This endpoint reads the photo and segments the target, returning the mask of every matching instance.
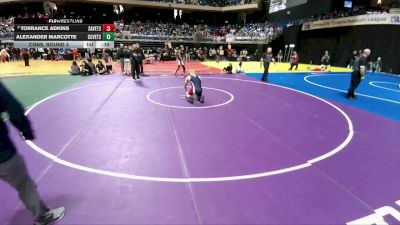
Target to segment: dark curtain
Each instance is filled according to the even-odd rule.
[[[319,64],[322,56],[325,50],[329,50],[331,57],[331,65],[344,67],[347,66],[353,50],[358,50],[366,48],[370,48],[372,53],[369,59],[375,61],[378,56],[382,57],[383,65],[382,72],[391,72],[394,74],[400,74],[400,46],[399,42],[400,38],[400,26],[396,25],[376,25],[372,26],[359,26],[323,29],[308,31],[301,31],[301,26],[297,26],[299,29],[289,28],[284,32],[285,39],[285,44],[289,44],[286,40],[291,40],[293,36],[297,36],[298,42],[298,49],[301,63],[308,63]]]

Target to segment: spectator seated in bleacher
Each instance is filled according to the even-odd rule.
[[[13,17],[7,18],[1,18],[0,16],[0,38],[11,38],[13,37],[14,27],[14,19]]]

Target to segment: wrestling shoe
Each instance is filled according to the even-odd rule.
[[[65,216],[66,210],[64,207],[59,207],[61,208],[54,209],[47,212],[43,218],[37,221],[36,221],[34,225],[49,225],[53,224],[58,221],[59,221]]]
[[[194,101],[193,97],[188,97],[187,99],[192,105],[194,102]]]

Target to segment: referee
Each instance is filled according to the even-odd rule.
[[[329,52],[327,51],[325,51],[325,56],[324,54],[321,60],[321,65],[324,65],[326,68],[330,66],[330,59]]]
[[[137,44],[136,43],[132,45],[131,56],[131,68],[132,78],[135,80],[140,80],[140,63],[139,65],[140,55],[139,49]]]
[[[354,65],[353,71],[351,75],[351,80],[350,87],[347,94],[347,98],[350,99],[355,99],[355,93],[354,93],[356,89],[360,83],[365,77],[366,68],[367,64],[367,59],[370,54],[371,54],[371,50],[369,49],[365,49],[361,55],[360,57],[355,60]]]
[[[264,67],[264,71],[263,75],[261,79],[261,81],[266,82],[268,82],[268,76],[270,63],[271,61],[275,63],[275,59],[273,57],[272,52],[272,48],[268,46],[266,54],[264,54],[260,61],[262,62]],[[260,66],[261,68],[261,65]]]

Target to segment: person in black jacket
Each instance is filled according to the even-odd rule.
[[[136,43],[137,53],[138,51],[137,60],[139,68],[139,74],[142,75],[144,74],[143,67],[143,61],[145,57],[144,56],[144,52],[142,48],[141,48],[139,43]]]
[[[371,53],[371,49],[365,49],[360,57],[355,60],[353,71],[351,75],[351,80],[349,89],[346,97],[349,99],[355,99],[355,91],[363,79],[365,79],[365,74],[367,70],[367,59]]]
[[[65,214],[65,208],[63,207],[52,210],[49,209],[42,200],[38,192],[35,184],[29,174],[23,158],[18,154],[14,145],[8,135],[8,130],[4,121],[0,119],[0,180],[1,180],[7,183],[17,191],[21,200],[25,206],[32,214],[35,220],[35,225],[47,225],[63,218]],[[7,112],[11,122],[20,132],[22,138],[26,140],[34,140],[34,134],[28,119],[24,114],[24,110],[22,106],[4,86],[0,82],[0,113]]]
[[[30,66],[29,64],[29,60],[30,54],[28,49],[25,48],[21,50],[21,56],[23,59],[25,63],[25,66]]]
[[[137,44],[136,43],[132,45],[131,52],[131,68],[132,78],[135,80],[140,80],[140,65],[139,67],[140,55],[139,49]]]

